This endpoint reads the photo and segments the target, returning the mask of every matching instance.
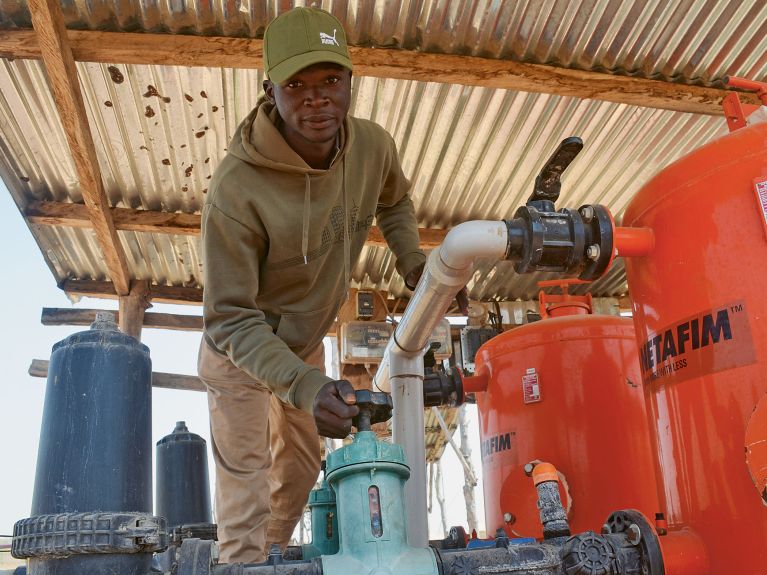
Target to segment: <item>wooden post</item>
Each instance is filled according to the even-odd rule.
[[[435,493],[440,509],[441,524],[443,533],[443,537],[446,537],[448,532],[446,510],[446,503],[442,483],[442,470],[441,461],[436,462],[436,473],[434,478],[435,486]]]
[[[298,545],[303,545],[309,542],[309,538],[307,536],[307,532],[311,532],[307,527],[307,519],[310,513],[308,507],[305,507],[304,511],[302,514],[299,524],[299,532]]]
[[[121,331],[139,340],[141,339],[141,334],[144,321],[144,313],[147,308],[151,307],[148,281],[145,280],[131,281],[131,288],[128,296],[119,296],[119,327]]]
[[[463,491],[465,499],[467,522],[470,533],[477,529],[476,504],[475,497],[476,475],[471,464],[471,449],[469,444],[468,429],[468,420],[465,403],[459,409],[458,415],[459,419],[460,440],[460,450],[470,468],[469,470],[464,468],[464,481]]]
[[[433,461],[429,463],[429,479],[428,483],[429,487],[428,490],[427,509],[427,513],[431,514],[433,507],[433,501],[434,479],[434,474],[435,462]]]

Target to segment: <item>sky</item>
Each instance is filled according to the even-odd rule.
[[[30,516],[38,444],[44,400],[45,379],[28,376],[27,371],[32,359],[49,359],[52,345],[84,327],[42,326],[40,319],[42,307],[117,309],[117,301],[85,298],[74,306],[58,288],[34,239],[5,187],[0,182],[0,244],[3,252],[0,291],[4,317],[0,348],[0,364],[4,373],[0,381],[0,440],[2,459],[0,478],[0,536],[11,534],[16,521]],[[153,389],[152,444],[173,431],[176,421],[186,421],[188,429],[209,441],[206,395],[199,392],[159,389]],[[150,347],[154,371],[196,375],[196,356],[200,333],[144,329],[141,341]],[[448,525],[467,525],[463,492],[463,469],[449,445],[442,462]],[[481,466],[476,408],[470,405],[472,459],[475,471],[481,476]],[[199,308],[191,306],[155,305],[151,311],[185,314],[200,314]],[[439,511],[436,501],[429,519],[430,538],[442,538]],[[477,514],[481,528],[484,520],[481,481],[476,492]],[[208,455],[213,482],[212,456],[208,448]],[[459,443],[457,432],[454,438]]]

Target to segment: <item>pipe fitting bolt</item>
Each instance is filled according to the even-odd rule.
[[[594,210],[592,206],[585,206],[580,209],[580,213],[585,223],[588,223],[592,221],[595,215]]]

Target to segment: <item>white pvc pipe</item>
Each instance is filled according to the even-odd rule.
[[[402,446],[410,469],[410,476],[404,488],[406,516],[408,520],[407,525],[408,544],[413,547],[422,548],[428,547],[427,484],[425,457],[424,414],[423,403],[423,368],[421,360],[421,376],[395,378],[393,382],[392,399],[395,416],[392,423],[392,441]],[[420,429],[421,433],[414,433],[415,429]],[[420,361],[419,357],[414,361]]]
[[[505,255],[507,247],[507,227],[504,221],[485,221],[479,220],[462,223],[451,230],[439,248],[432,251],[427,261],[423,274],[397,327],[385,350],[383,358],[373,382],[375,387],[386,392],[391,392],[390,378],[399,375],[391,372],[389,357],[392,353],[421,357],[431,335],[438,322],[442,320],[448,308],[457,294],[471,278],[474,260],[481,257],[501,258]]]
[[[473,221],[458,225],[449,232],[440,248],[432,251],[413,295],[394,333],[388,342],[382,361],[374,379],[374,387],[392,393],[394,409],[392,426],[394,442],[402,445],[412,474],[405,487],[406,506],[408,518],[408,543],[414,547],[428,547],[428,533],[426,501],[427,497],[423,402],[423,352],[429,338],[458,292],[466,285],[472,275],[474,260],[481,257],[501,258],[505,256],[508,244],[507,225],[502,221]]]
[[[441,260],[448,266],[455,269],[462,269],[473,266],[474,260],[479,257],[491,257],[502,258],[506,253],[508,241],[508,231],[506,223],[502,221],[492,221],[476,220],[462,223],[452,229],[445,238],[439,249]]]

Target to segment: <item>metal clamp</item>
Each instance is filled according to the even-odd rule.
[[[167,546],[167,532],[164,518],[141,513],[95,513],[72,513],[36,516],[18,521],[15,525],[11,549],[12,556],[19,559],[25,559],[34,557],[59,558],[73,555],[96,554],[115,554],[150,553],[164,550]]]

